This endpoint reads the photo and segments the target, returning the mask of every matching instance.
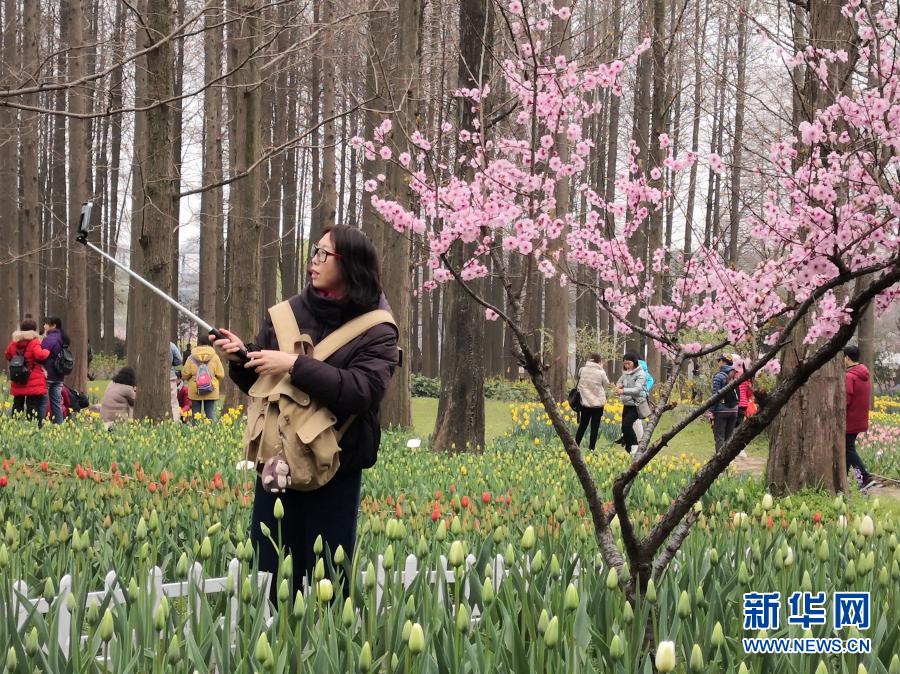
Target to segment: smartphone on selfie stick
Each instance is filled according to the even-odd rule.
[[[98,254],[134,279],[195,323],[202,329],[207,331],[210,335],[217,339],[227,339],[227,336],[158,288],[123,264],[96,246],[87,239],[90,227],[91,214],[93,206],[92,202],[84,202],[82,206],[78,230],[77,241]],[[247,350],[243,349],[235,354],[245,363],[248,359]]]

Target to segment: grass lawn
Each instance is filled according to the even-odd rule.
[[[671,454],[685,454],[705,458],[713,453],[713,440],[710,424],[698,420],[682,431],[663,452]],[[438,400],[434,398],[412,398],[412,417],[414,434],[427,441],[433,431],[437,414]],[[486,442],[490,442],[511,429],[510,402],[493,400],[486,400]],[[88,392],[92,403],[98,403],[110,380],[97,380],[88,383]],[[656,434],[663,433],[687,411],[677,409],[664,415]],[[759,437],[748,447],[748,453],[765,458],[767,451],[767,438]]]

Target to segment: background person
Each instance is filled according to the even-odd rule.
[[[590,426],[589,447],[590,451],[595,449],[601,419],[607,399],[606,388],[611,384],[602,365],[602,358],[600,354],[594,353],[579,371],[577,386],[581,399],[582,406],[576,436],[576,444],[580,444],[586,431]]]
[[[622,436],[619,441],[628,453],[634,452],[638,441],[633,424],[639,419],[638,405],[647,400],[646,381],[645,373],[639,365],[639,358],[634,352],[627,352],[623,358],[623,372],[617,382],[616,391],[622,401],[623,407],[621,427]]]
[[[202,413],[209,420],[216,421],[216,404],[219,397],[221,382],[225,375],[224,369],[220,359],[211,345],[210,336],[201,334],[198,338],[198,344],[192,351],[181,370],[181,376],[187,387],[190,400],[192,414]]]
[[[24,357],[24,366],[28,369],[27,381],[18,382],[10,378],[10,393],[13,399],[12,414],[20,414],[24,412],[28,419],[37,419],[39,427],[43,422],[47,391],[47,380],[43,365],[49,358],[51,352],[42,346],[36,323],[33,319],[25,319],[20,324],[20,329],[14,332],[5,353],[6,360],[10,363],[17,354]]]
[[[44,337],[42,345],[45,349],[49,350],[50,354],[44,366],[46,370],[47,382],[47,392],[49,403],[51,421],[55,424],[62,424],[65,416],[63,408],[62,391],[65,375],[57,368],[56,361],[63,348],[70,345],[69,337],[64,333],[61,319],[55,315],[45,318],[44,329]]]
[[[129,367],[123,367],[114,375],[111,383],[107,386],[100,404],[100,417],[109,426],[116,422],[127,421],[133,419],[136,396],[136,378],[134,370]]]

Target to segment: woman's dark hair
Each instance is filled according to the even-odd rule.
[[[330,233],[335,251],[340,255],[337,260],[345,287],[345,300],[351,304],[367,308],[375,306],[379,303],[382,292],[378,254],[373,244],[366,234],[357,228],[340,224],[325,228],[323,235]]]
[[[29,331],[37,331],[37,325],[35,319],[27,318],[22,320],[20,324],[20,330],[24,332]]]
[[[197,342],[197,346],[211,346],[211,340],[209,334],[204,334],[201,330],[201,334],[198,335]]]
[[[55,316],[49,316],[45,319],[45,323],[52,326],[61,331],[63,326],[62,321],[59,317]]]
[[[639,359],[638,355],[633,352],[626,352],[623,357],[623,361],[627,360],[632,362],[636,368],[639,364]]]
[[[601,354],[597,353],[592,353],[590,356],[590,360],[598,364],[602,362],[602,358]]]
[[[113,376],[112,381],[115,383],[132,386],[136,386],[136,376],[134,370],[130,367],[123,367]]]

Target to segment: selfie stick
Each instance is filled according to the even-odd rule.
[[[78,232],[77,241],[92,250],[123,271],[136,281],[144,286],[177,310],[189,318],[199,326],[217,339],[227,339],[227,336],[145,279],[87,240],[92,209],[92,202],[84,202],[82,206]],[[236,353],[243,361],[248,360],[247,351],[243,349]]]

